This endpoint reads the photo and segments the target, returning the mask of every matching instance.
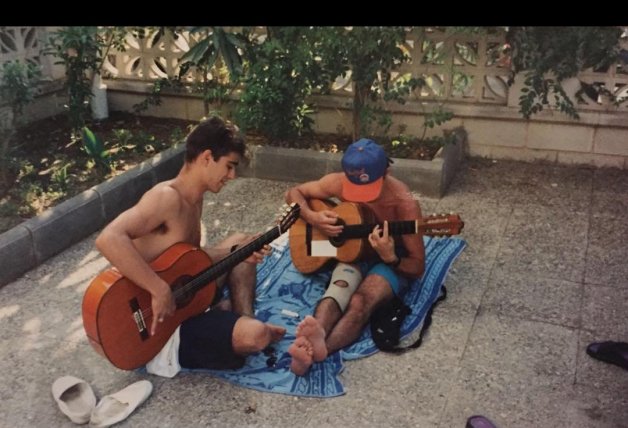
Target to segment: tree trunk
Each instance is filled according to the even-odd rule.
[[[365,101],[368,94],[369,88],[364,86],[359,85],[354,83],[353,111],[352,113],[353,125],[353,140],[356,141],[361,137],[362,129],[362,111],[365,106]]]
[[[7,189],[9,184],[8,181],[8,167],[9,163],[8,160],[10,143],[15,133],[15,124],[13,124],[14,127],[8,130],[0,131],[0,138],[2,138],[2,142],[0,150],[0,179]]]

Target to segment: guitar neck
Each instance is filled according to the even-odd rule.
[[[241,247],[220,261],[214,264],[204,271],[200,273],[186,285],[187,291],[192,290],[196,290],[204,286],[208,283],[216,279],[222,275],[228,272],[235,266],[243,261],[256,251],[260,250],[265,245],[271,242],[277,238],[283,233],[280,227],[276,226],[252,241]]]
[[[406,221],[398,221],[388,222],[389,234],[396,236],[406,234],[415,234],[419,233],[419,222],[416,220],[410,220]],[[373,230],[376,224],[356,224],[352,225],[345,225],[341,236],[345,239],[357,239],[367,237]],[[383,224],[379,224],[380,228],[383,228]]]

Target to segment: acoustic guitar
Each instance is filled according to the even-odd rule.
[[[313,211],[331,210],[338,214],[338,224],[345,225],[342,233],[335,237],[328,237],[302,219],[298,219],[289,231],[289,240],[291,256],[295,267],[302,273],[307,274],[315,272],[333,260],[349,263],[356,261],[372,250],[369,243],[366,239],[376,225],[375,217],[366,205],[347,202],[343,202],[337,205],[330,201],[311,199],[308,204]],[[389,234],[396,236],[404,234],[422,234],[430,236],[449,236],[461,233],[464,223],[458,214],[433,214],[420,220],[402,221],[389,221]]]
[[[91,345],[115,366],[121,369],[130,370],[143,366],[157,355],[179,325],[185,320],[206,310],[213,300],[216,290],[215,280],[219,277],[281,235],[299,218],[300,207],[296,204],[292,204],[283,215],[277,225],[252,241],[234,251],[225,258],[214,264],[209,256],[201,249],[186,243],[177,243],[167,249],[150,264],[153,270],[170,285],[176,305],[175,315],[167,317],[160,323],[155,335],[151,336],[149,330],[153,320],[150,293],[135,284],[113,268],[108,269],[99,274],[90,284],[85,293],[82,304],[82,314],[84,329]]]

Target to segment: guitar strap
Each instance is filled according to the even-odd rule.
[[[428,311],[425,318],[423,325],[420,331],[419,336],[417,340],[411,344],[403,348],[399,348],[400,352],[398,353],[404,352],[407,350],[416,348],[420,346],[422,342],[424,335],[427,331],[431,325],[432,321],[432,315],[433,311],[437,305],[441,302],[446,299],[447,295],[447,291],[445,286],[443,284],[441,295],[437,299],[432,305]]]
[[[426,315],[418,337],[411,345],[399,346],[400,330],[405,317],[411,312],[410,308],[404,304],[402,300],[396,297],[389,304],[385,305],[374,312],[371,318],[371,331],[372,337],[377,347],[382,351],[395,354],[401,354],[420,346],[424,337],[432,322],[432,316],[434,308],[442,301],[446,299],[447,293],[445,286],[443,284],[441,294],[431,306]]]

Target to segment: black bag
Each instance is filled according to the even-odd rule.
[[[412,311],[399,297],[394,296],[392,300],[384,304],[374,311],[370,319],[370,326],[372,338],[378,348],[383,351],[393,353],[401,353],[409,349],[417,348],[422,342],[423,336],[431,324],[432,318],[432,313],[437,304],[446,298],[446,290],[443,285],[441,295],[432,305],[427,313],[418,338],[414,343],[404,347],[399,347],[400,335],[400,329],[405,319]]]

